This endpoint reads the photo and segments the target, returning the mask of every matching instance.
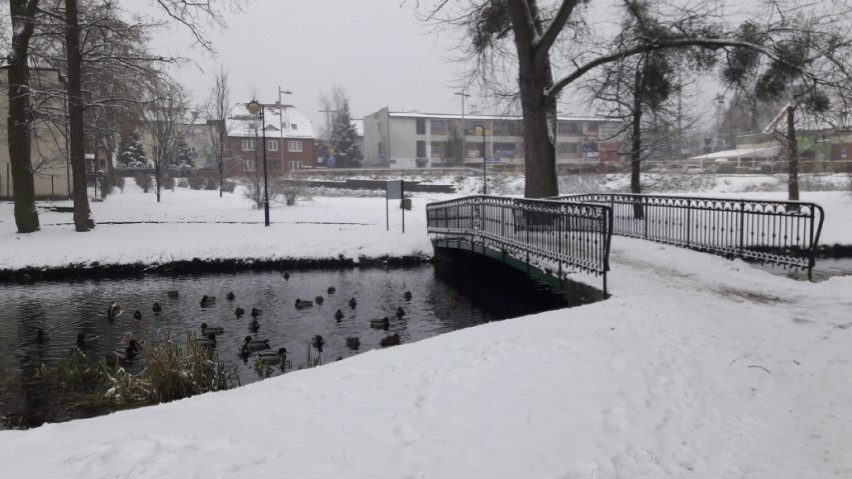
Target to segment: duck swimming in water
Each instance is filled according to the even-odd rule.
[[[235,294],[232,292],[230,292],[226,294],[226,299],[230,301],[231,301],[235,299]]]
[[[379,319],[370,320],[370,327],[372,328],[388,330],[390,325],[390,319],[386,316],[385,318]]]
[[[260,325],[257,319],[253,319],[249,322],[248,329],[256,334],[259,331]]]
[[[161,312],[162,310],[162,309],[161,305],[157,302],[155,302],[152,307],[152,311],[157,314]]]
[[[133,315],[134,320],[138,320],[136,321],[142,320],[142,314],[140,310],[135,310],[134,314]]]
[[[131,339],[126,347],[122,349],[118,349],[108,354],[105,358],[107,364],[113,366],[122,364],[134,360],[138,352],[142,352],[142,348],[140,345],[135,339]]]
[[[315,300],[316,304],[321,305],[324,303],[324,298],[321,296],[316,296]]]
[[[396,316],[399,318],[404,317],[406,313],[404,309],[402,307],[398,307],[396,311]]]
[[[350,299],[348,303],[351,308],[354,309],[356,308],[357,304],[357,302],[355,298],[354,297]]]
[[[250,315],[254,318],[262,314],[262,310],[258,309],[259,308],[252,307]]]
[[[200,301],[200,305],[203,307],[209,306],[215,304],[216,300],[216,296],[212,296],[204,295]]]
[[[245,311],[243,308],[239,307],[238,306],[235,310],[235,315],[237,318],[241,318],[245,313]]]
[[[217,326],[209,326],[205,323],[201,323],[201,331],[202,335],[206,336],[209,334],[216,334],[216,335],[224,333],[224,328]]]
[[[344,313],[339,309],[338,309],[335,314],[334,316],[337,322],[339,322],[343,319],[344,315]]]
[[[257,353],[256,356],[259,361],[273,363],[284,363],[286,360],[286,356],[287,352],[286,348],[282,347],[275,351],[265,351]]]
[[[360,346],[360,339],[357,337],[347,337],[346,340],[346,346],[350,349],[354,350],[358,350]]]
[[[268,349],[270,348],[269,339],[255,339],[251,336],[246,336],[240,350],[251,352]]]
[[[313,305],[313,301],[307,300],[302,300],[298,298],[297,297],[295,304],[296,309],[301,309],[314,306]]]
[[[107,316],[109,320],[113,320],[121,314],[122,314],[124,310],[120,303],[116,302],[112,302],[107,309]]]
[[[333,287],[328,287],[327,292],[330,296],[331,295],[336,293],[336,288],[332,286]]]
[[[393,335],[385,337],[380,342],[381,347],[387,347],[401,344],[401,339],[399,333],[394,333]]]
[[[215,347],[217,342],[215,334],[210,333],[206,336],[197,339],[198,344],[205,347]]]
[[[312,340],[312,344],[321,354],[323,351],[323,347],[325,343],[324,338],[320,335],[315,335]]]
[[[412,293],[409,291],[405,291],[407,292],[404,292],[403,296],[406,301],[410,301],[412,298]]]

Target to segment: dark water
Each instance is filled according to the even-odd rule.
[[[316,334],[325,339],[322,355],[323,364],[380,347],[381,339],[398,332],[403,344],[482,323],[590,302],[533,282],[520,272],[486,261],[461,261],[450,267],[417,266],[412,268],[291,271],[287,281],[281,272],[267,272],[195,276],[68,282],[49,282],[26,285],[0,285],[0,416],[31,414],[50,423],[94,414],[72,408],[53,392],[39,390],[33,376],[42,363],[53,367],[75,347],[78,333],[100,336],[83,350],[95,360],[122,346],[122,337],[132,336],[150,343],[167,334],[180,343],[185,340],[187,332],[200,336],[200,323],[222,326],[226,331],[218,337],[216,352],[229,366],[235,368],[242,384],[260,380],[251,357],[246,362],[238,356],[239,347],[246,335],[269,339],[273,349],[285,347],[294,368],[307,362],[307,347],[315,359],[320,352],[310,344]],[[112,322],[104,314],[109,303],[119,301],[127,310]],[[259,333],[252,333],[248,328],[252,306],[261,309]],[[321,294],[325,303],[301,310],[294,305],[297,298],[313,300]],[[369,320],[391,317],[388,331],[370,328]],[[49,333],[46,344],[35,343],[37,327]],[[358,352],[346,347],[347,336],[361,339]],[[216,303],[202,308],[199,302],[203,295],[216,296]],[[145,367],[143,358],[128,365],[128,369],[138,371]],[[151,311],[155,300],[163,306],[160,315]],[[233,311],[240,306],[247,314],[238,320]],[[339,323],[334,316],[339,308],[345,315]],[[399,319],[395,314],[400,306],[407,313]],[[134,321],[133,312],[139,309],[143,319]],[[357,300],[356,309],[347,305],[351,297]],[[234,292],[234,301],[225,299],[228,292]],[[326,293],[329,286],[336,287],[336,294]],[[411,291],[412,299],[404,300],[404,292]],[[166,294],[173,290],[179,293],[176,299]]]

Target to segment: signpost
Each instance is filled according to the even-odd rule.
[[[404,201],[404,180],[386,181],[386,230],[389,231],[389,200],[394,199],[399,199],[400,201]],[[405,232],[404,214],[405,208],[402,208],[402,232]]]

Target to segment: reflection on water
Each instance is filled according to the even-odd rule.
[[[152,342],[167,334],[181,342],[188,332],[199,335],[202,322],[225,328],[216,345],[217,354],[230,366],[235,368],[242,384],[259,380],[252,358],[245,362],[237,356],[240,344],[247,335],[269,339],[271,348],[285,347],[294,367],[307,363],[307,349],[317,334],[325,338],[322,359],[325,363],[377,348],[382,339],[397,332],[404,343],[490,321],[504,319],[569,306],[568,297],[546,286],[532,282],[522,273],[486,262],[478,264],[463,261],[448,267],[417,266],[412,268],[291,271],[287,280],[281,272],[272,272],[39,283],[28,285],[0,285],[0,415],[36,412],[52,423],[88,414],[69,408],[48,392],[39,390],[30,380],[42,364],[53,365],[75,347],[78,333],[98,337],[81,348],[91,357],[100,358],[119,347],[130,336]],[[107,316],[107,306],[117,300],[127,310],[111,322]],[[257,335],[249,330],[252,307],[262,310]],[[325,301],[300,310],[295,307],[296,298],[313,300],[320,295]],[[370,320],[390,317],[388,330],[370,328]],[[346,337],[359,337],[361,347],[356,351],[346,346]],[[199,303],[203,295],[216,296],[215,303],[203,306]],[[43,345],[35,341],[39,327],[48,334]],[[144,358],[127,367],[137,371],[144,368]],[[151,312],[155,301],[163,305],[161,314]],[[234,312],[237,307],[245,309],[246,315],[238,319]],[[141,311],[141,321],[133,318],[134,310]],[[348,305],[351,298],[358,299],[355,309]],[[334,316],[338,309],[344,314],[339,321]],[[335,287],[336,294],[327,294],[328,287]],[[404,299],[405,291],[411,291],[411,300]],[[399,318],[396,313],[401,306],[405,314]],[[234,292],[234,300],[226,299],[229,292]]]

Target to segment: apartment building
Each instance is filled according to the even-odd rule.
[[[443,165],[448,157],[448,145],[455,130],[462,136],[464,163],[470,165],[481,165],[484,157],[486,163],[506,169],[522,170],[524,162],[524,146],[522,116],[468,114],[464,116],[457,114],[437,114],[414,112],[393,112],[384,108],[363,118],[365,165],[390,166],[414,165],[422,167]],[[621,142],[618,134],[621,124],[597,117],[580,117],[558,116],[557,167],[618,161]]]

